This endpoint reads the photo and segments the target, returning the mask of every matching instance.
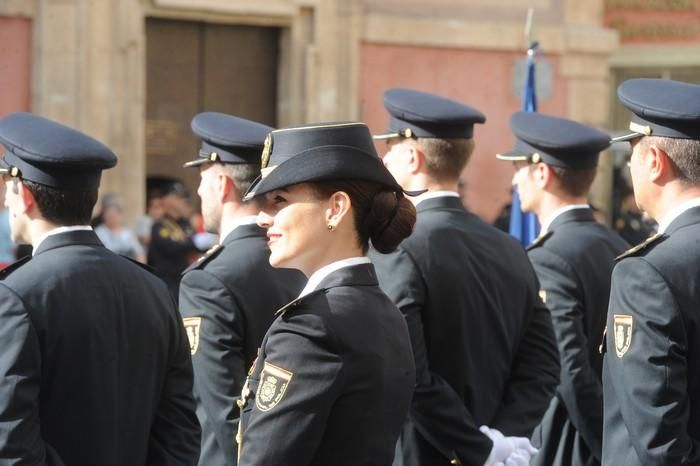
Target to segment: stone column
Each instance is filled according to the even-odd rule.
[[[140,0],[37,0],[34,18],[33,111],[79,129],[102,141],[116,152],[119,158],[118,166],[103,175],[101,192],[116,191],[124,197],[126,220],[130,223],[143,212],[145,167],[144,158],[144,85],[145,37],[143,16]]]
[[[561,73],[567,82],[568,95],[567,97],[568,117],[588,125],[604,129],[609,125],[611,89],[609,62],[610,55],[618,46],[617,32],[602,28],[604,0],[592,0],[585,2],[574,0],[565,0],[564,11],[565,32],[564,51],[561,62]],[[600,158],[598,173],[591,192],[592,202],[605,213],[608,223],[611,219],[612,203],[613,164],[606,152]]]

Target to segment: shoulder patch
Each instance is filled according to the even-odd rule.
[[[553,231],[549,231],[545,233],[538,236],[531,244],[526,247],[526,251],[530,251],[530,250],[543,245],[546,240],[553,234]]]
[[[629,349],[631,345],[632,334],[633,330],[633,317],[629,315],[614,314],[614,337],[616,353],[619,358],[622,358]]]
[[[284,369],[266,362],[262,370],[256,395],[256,407],[262,411],[268,411],[275,407],[282,400],[291,381],[293,376],[293,372]]]
[[[28,255],[21,258],[5,267],[4,269],[0,270],[0,280],[3,280],[13,272],[32,259],[32,255]]]
[[[650,246],[659,242],[667,238],[668,236],[662,233],[658,233],[646,239],[646,240],[641,243],[629,249],[621,254],[614,259],[618,261],[627,257],[633,256],[638,253],[644,250]]]
[[[225,247],[217,243],[208,250],[200,257],[183,271],[180,275],[183,275],[192,270],[199,269],[203,267],[210,261],[216,257]]]
[[[200,337],[201,323],[201,317],[189,317],[187,318],[183,318],[183,322],[188,338],[190,346],[191,354],[192,356],[197,352]]]

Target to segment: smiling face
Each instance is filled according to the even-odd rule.
[[[268,245],[271,251],[269,262],[274,267],[293,268],[301,270],[308,276],[322,264],[332,236],[328,234],[328,219],[329,213],[328,202],[317,198],[314,192],[308,184],[299,184],[265,194],[266,202],[258,217],[258,225],[267,229]]]

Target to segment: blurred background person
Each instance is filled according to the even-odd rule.
[[[116,253],[143,262],[146,260],[144,249],[134,234],[129,228],[124,226],[123,204],[120,197],[117,193],[106,193],[102,199],[100,216],[102,221],[94,230],[102,242],[107,248]]]
[[[195,245],[194,232],[190,222],[190,216],[192,211],[189,194],[182,181],[176,178],[162,177],[158,184],[161,195],[160,204],[163,210],[163,215],[158,219],[154,220],[151,230],[151,237],[147,255],[147,262],[166,283],[176,301],[178,299],[181,274],[189,265],[195,256],[207,248]]]

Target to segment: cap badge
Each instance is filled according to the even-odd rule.
[[[542,159],[539,153],[533,153],[531,157],[531,163],[535,163],[533,164],[539,163]]]
[[[266,168],[268,165],[270,157],[272,141],[271,134],[268,134],[266,137],[261,158],[261,168]]]
[[[653,132],[652,128],[649,126],[645,125],[641,125],[637,123],[633,122],[630,122],[629,127],[629,129],[637,133],[643,134],[646,136],[651,136]]]

